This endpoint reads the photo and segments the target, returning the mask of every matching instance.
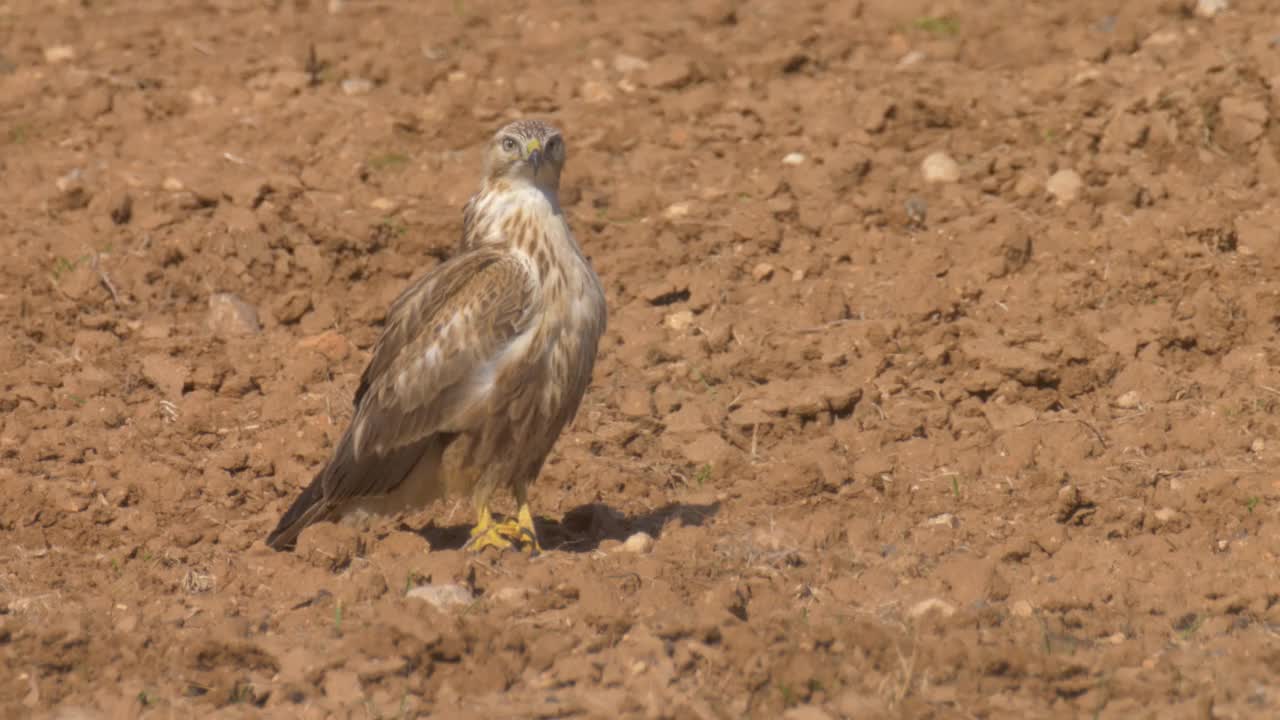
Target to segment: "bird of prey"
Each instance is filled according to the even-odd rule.
[[[565,141],[558,130],[542,121],[520,120],[499,129],[485,148],[484,176],[479,190],[465,205],[460,251],[409,286],[393,303],[354,397],[354,415],[328,462],[284,514],[266,542],[275,549],[290,549],[305,526],[358,513],[387,514],[423,506],[446,495],[470,493],[478,518],[467,545],[476,551],[488,547],[541,550],[529,504],[528,491],[562,430],[575,414],[590,381],[599,340],[606,326],[605,296],[599,280],[575,239],[558,204],[558,188],[566,157]],[[496,523],[490,508],[496,490],[511,490],[518,508],[516,518]]]

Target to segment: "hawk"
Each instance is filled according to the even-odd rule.
[[[393,303],[355,395],[353,416],[327,464],[287,510],[266,542],[275,549],[289,549],[305,526],[362,512],[384,514],[420,507],[448,495],[469,493],[478,514],[467,548],[527,548],[532,555],[541,551],[529,504],[529,489],[561,432],[575,414],[589,384],[600,338],[606,327],[606,305],[602,285],[571,232],[558,201],[559,182],[566,158],[566,144],[559,130],[541,121],[521,120],[499,129],[485,148],[484,175],[479,191],[465,204],[460,252],[411,284]],[[511,490],[518,508],[515,518],[496,523],[489,508],[497,490]]]

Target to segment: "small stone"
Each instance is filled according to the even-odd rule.
[[[637,532],[629,537],[617,550],[637,554],[644,554],[651,551],[655,543],[654,538],[645,532]]]
[[[804,164],[807,158],[804,154],[797,152],[790,152],[782,158],[782,162],[784,165],[797,166]]]
[[[274,306],[274,315],[278,322],[286,325],[298,322],[307,311],[311,309],[312,303],[309,295],[303,291],[294,291],[279,299]]]
[[[1126,409],[1133,409],[1139,407],[1141,403],[1140,395],[1135,389],[1124,393],[1114,400],[1114,404],[1117,408]]]
[[[753,279],[759,282],[769,279],[774,274],[774,267],[768,263],[760,263],[753,268],[752,273]]]
[[[1084,181],[1078,173],[1069,169],[1063,169],[1053,174],[1046,183],[1046,191],[1056,199],[1059,205],[1066,205],[1075,201],[1084,187]]]
[[[351,96],[368,94],[373,88],[372,81],[362,78],[347,78],[342,81],[341,88],[344,94]]]
[[[929,526],[937,526],[948,527],[953,529],[958,527],[959,523],[955,516],[951,513],[942,513],[926,519],[925,524]]]
[[[1195,14],[1200,17],[1211,18],[1228,9],[1229,5],[1228,0],[1197,0],[1195,8]]]
[[[1167,507],[1162,507],[1154,511],[1153,516],[1161,525],[1166,525],[1179,518],[1179,514],[1177,510]]]
[[[929,613],[936,612],[945,618],[950,617],[956,612],[954,606],[938,598],[930,598],[914,605],[908,612],[908,616],[913,619],[918,619]]]
[[[142,376],[168,399],[179,399],[189,375],[187,368],[167,355],[153,354],[143,358],[141,362]]]
[[[44,49],[44,57],[46,61],[51,64],[59,63],[69,61],[75,59],[76,55],[76,50],[71,46],[65,45],[49,46]]]
[[[615,71],[624,74],[628,74],[639,71],[643,71],[649,67],[649,63],[644,59],[629,55],[623,54],[618,54],[614,59],[613,64]]]
[[[370,202],[370,207],[381,212],[391,212],[397,208],[397,203],[393,200],[383,197],[379,197]]]
[[[686,86],[693,80],[695,71],[692,62],[687,58],[676,55],[663,55],[643,72],[640,81],[642,85],[652,88],[661,89],[676,89]]]
[[[472,602],[473,597],[470,591],[462,585],[456,584],[433,584],[419,586],[409,590],[406,596],[424,601],[441,610],[445,610],[453,606],[466,605]]]
[[[162,188],[167,191],[172,192],[179,192],[185,189],[184,183],[179,179],[172,177],[166,177],[162,183]]]
[[[664,319],[664,324],[672,330],[682,331],[689,327],[693,322],[694,316],[692,312],[688,310],[682,310],[669,315]]]
[[[232,293],[216,293],[209,298],[209,312],[207,320],[208,327],[214,335],[225,337],[253,335],[262,331],[256,308]]]
[[[530,596],[530,591],[526,588],[508,586],[497,590],[490,597],[499,602],[513,604],[519,604],[525,602]]]
[[[960,174],[960,168],[956,161],[944,152],[933,152],[922,161],[921,168],[924,179],[929,183],[953,183],[959,180]]]
[[[1265,451],[1266,445],[1265,441],[1261,438],[1255,438],[1250,445],[1250,451],[1255,454],[1260,454]]]
[[[690,204],[687,202],[677,202],[667,207],[663,212],[663,217],[669,220],[674,220],[686,217],[690,214]]]
[[[332,362],[338,362],[346,358],[350,351],[350,344],[341,334],[332,330],[328,330],[319,334],[304,338],[298,343],[298,348],[313,350],[323,355]]]
[[[1011,610],[1013,615],[1022,618],[1028,618],[1032,616],[1034,612],[1032,605],[1027,600],[1019,600],[1012,604]]]

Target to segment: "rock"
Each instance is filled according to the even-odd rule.
[[[209,297],[209,313],[207,319],[208,326],[213,334],[222,337],[228,337],[252,335],[262,331],[256,308],[232,293],[217,293]]]
[[[1261,438],[1255,438],[1250,445],[1250,452],[1256,454],[1260,454],[1265,451],[1266,445],[1265,441]]]
[[[957,611],[952,605],[938,598],[931,598],[920,602],[911,607],[908,611],[908,617],[914,619],[918,619],[930,613],[936,612],[945,618],[951,617]]]
[[[162,188],[167,191],[172,192],[179,192],[185,189],[184,183],[180,180],[174,177],[166,177],[162,183]]]
[[[473,599],[471,592],[463,586],[458,584],[434,584],[418,586],[410,590],[405,596],[424,601],[438,609],[443,610],[456,606],[470,604]]]
[[[1066,205],[1075,201],[1079,196],[1084,186],[1084,181],[1078,173],[1069,169],[1063,169],[1053,174],[1046,183],[1046,189],[1050,195],[1054,197],[1059,205]]]
[[[384,197],[380,197],[370,201],[370,207],[381,212],[387,213],[395,210],[398,206],[395,201]]]
[[[58,45],[45,48],[43,52],[46,63],[54,64],[74,60],[76,56],[76,51],[72,46],[66,45]]]
[[[774,274],[774,267],[768,263],[760,263],[753,268],[752,273],[753,279],[759,282],[769,279]]]
[[[304,338],[298,342],[298,348],[313,350],[323,355],[332,362],[337,362],[346,358],[350,351],[350,344],[342,335],[332,330],[328,330],[319,334]]]
[[[790,152],[782,158],[782,164],[792,166],[798,166],[804,164],[807,158],[804,154],[797,152]]]
[[[645,554],[651,551],[655,543],[654,538],[645,532],[637,532],[629,537],[618,549],[618,551],[639,554]]]
[[[521,604],[527,601],[530,596],[530,591],[526,588],[508,586],[497,590],[490,597],[498,602],[512,604]]]
[[[1024,618],[1028,618],[1032,616],[1034,612],[1033,606],[1027,600],[1021,600],[1014,602],[1011,608],[1012,614],[1017,617]]]
[[[1228,0],[1197,0],[1195,7],[1195,14],[1200,17],[1209,18],[1213,17],[1229,8],[1229,4]]]
[[[641,58],[625,54],[618,54],[614,59],[613,64],[615,71],[625,75],[645,70],[650,66],[649,62]]]
[[[672,330],[682,331],[688,328],[693,322],[694,316],[691,310],[683,310],[668,315],[664,320],[664,324]]]
[[[1133,409],[1139,407],[1141,400],[1139,393],[1134,389],[1124,393],[1114,400],[1114,404],[1117,408],[1126,409]]]
[[[154,354],[142,358],[141,367],[142,376],[168,399],[175,399],[180,397],[187,380],[189,373],[186,367],[167,355]]]
[[[691,83],[694,77],[694,66],[688,58],[676,55],[664,55],[641,73],[640,83],[647,87],[657,89],[678,89]]]
[[[285,325],[293,324],[299,321],[306,312],[312,308],[312,302],[308,294],[304,291],[293,291],[278,300],[274,305],[273,314],[278,322]]]
[[[351,96],[368,94],[374,87],[373,82],[367,79],[357,77],[344,79],[341,84],[341,88],[344,94]]]
[[[921,170],[925,181],[929,183],[954,183],[960,179],[960,169],[958,163],[945,152],[933,152],[922,161]]]
[[[691,208],[689,202],[677,202],[667,207],[662,213],[664,218],[670,220],[680,219],[689,215]]]

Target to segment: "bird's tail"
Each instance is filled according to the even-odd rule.
[[[293,548],[301,531],[312,523],[328,519],[334,510],[333,505],[325,501],[323,488],[325,474],[329,471],[327,467],[318,473],[307,487],[296,499],[279,521],[276,527],[269,535],[266,541],[267,545],[276,550],[287,550]]]

